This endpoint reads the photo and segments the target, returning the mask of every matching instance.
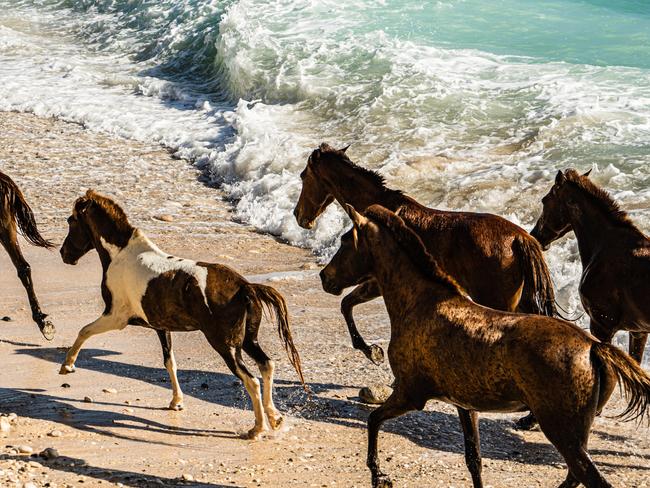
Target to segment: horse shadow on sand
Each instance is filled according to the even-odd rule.
[[[324,422],[365,430],[368,415],[374,408],[359,402],[356,397],[333,398],[324,394],[356,387],[352,385],[339,385],[331,383],[308,383],[314,395],[309,400],[298,382],[275,379],[275,397],[277,406],[282,411],[302,419]],[[550,443],[526,441],[523,434],[515,431],[512,420],[481,418],[480,425],[482,457],[486,459],[515,461],[523,464],[564,466],[564,460]],[[408,414],[383,424],[381,431],[403,436],[417,445],[428,449],[464,455],[464,441],[457,414],[428,410]],[[178,371],[178,378],[186,397],[193,397],[209,403],[251,411],[250,401],[240,381],[231,374],[211,371],[185,369]],[[85,369],[143,381],[155,385],[170,384],[165,368],[129,364],[105,358],[122,353],[100,349],[84,349],[77,360],[78,375]],[[91,416],[95,425],[82,424],[81,428],[90,429],[114,428],[116,424],[127,424],[132,428],[155,429],[175,435],[238,437],[234,432],[178,428],[139,418],[110,411],[93,411]],[[15,352],[61,364],[65,355],[64,351],[54,348],[27,348]],[[632,452],[591,449],[591,454],[649,458]],[[171,395],[171,391],[162,397],[158,406],[129,405],[135,409],[162,409]],[[650,466],[620,465],[598,461],[599,466],[623,467],[650,471]],[[48,401],[79,402],[78,398],[48,397]],[[95,402],[99,404],[125,407],[121,403]],[[103,417],[101,426],[96,424]],[[600,437],[607,437],[603,432]]]
[[[118,484],[122,486],[137,488],[158,488],[162,486],[173,487],[214,488],[238,488],[238,485],[231,484],[227,485],[215,483],[192,481],[187,481],[177,478],[167,478],[143,473],[97,467],[89,465],[85,460],[66,456],[59,456],[54,459],[46,460],[34,454],[27,460],[24,456],[0,454],[0,461],[35,461],[53,470],[77,474],[77,475]],[[85,480],[79,482],[89,482]]]

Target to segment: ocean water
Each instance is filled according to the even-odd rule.
[[[424,203],[439,208],[494,212],[530,229],[540,210],[539,202],[559,168],[593,169],[593,179],[613,193],[643,230],[650,230],[650,6],[645,0],[451,0],[445,1],[177,0],[0,0],[0,109],[28,111],[82,123],[90,129],[166,145],[195,163],[232,198],[237,217],[296,245],[308,246],[326,258],[336,247],[338,236],[348,224],[339,208],[332,205],[312,232],[298,228],[291,212],[300,191],[299,175],[311,150],[323,141],[350,146],[351,159],[384,173],[390,186],[401,188]],[[567,237],[547,252],[561,304],[574,316],[581,312],[577,290],[580,267],[575,239]]]

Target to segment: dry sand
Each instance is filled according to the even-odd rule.
[[[308,404],[280,346],[272,323],[262,323],[261,344],[277,361],[276,402],[287,416],[284,429],[253,443],[237,437],[254,423],[245,391],[198,332],[174,335],[180,382],[186,394],[184,412],[166,411],[171,393],[157,338],[152,331],[136,327],[95,337],[80,354],[75,375],[58,376],[59,365],[81,326],[92,320],[103,310],[99,294],[100,268],[96,253],[90,253],[75,267],[63,265],[58,254],[22,244],[32,266],[37,295],[59,330],[54,342],[46,344],[31,321],[25,294],[5,253],[0,252],[0,316],[10,315],[12,322],[0,322],[0,412],[18,414],[8,433],[0,433],[0,486],[98,487],[195,486],[316,486],[369,486],[369,474],[365,466],[366,436],[365,422],[371,408],[358,402],[358,387],[371,383],[391,383],[389,366],[375,367],[351,347],[339,309],[339,299],[325,294],[320,287],[315,259],[308,251],[293,248],[233,221],[219,191],[202,183],[199,173],[184,161],[174,160],[163,149],[90,132],[74,124],[22,114],[0,112],[0,170],[9,173],[23,189],[35,211],[43,234],[61,243],[72,203],[89,186],[116,198],[134,222],[165,250],[174,254],[231,265],[250,278],[276,287],[288,299],[296,343],[301,351],[305,373],[317,397]],[[432,401],[424,410],[385,424],[380,437],[380,459],[398,487],[468,487],[472,484],[464,464],[462,437],[453,407]],[[484,415],[480,418],[485,486],[500,487],[557,486],[565,477],[564,462],[540,432],[522,433],[512,430],[513,415]],[[596,419],[590,445],[592,456],[615,487],[650,487],[650,444],[648,427],[619,422],[604,416]],[[390,329],[381,300],[357,308],[358,324],[368,339],[386,347]],[[18,451],[20,446],[37,453],[48,447],[57,449],[60,457],[49,461]],[[604,414],[617,413],[623,404],[617,394]],[[156,219],[169,214],[171,223]]]

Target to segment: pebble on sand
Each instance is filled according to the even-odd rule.
[[[30,446],[24,445],[18,446],[18,452],[21,454],[29,454],[33,453],[33,448]]]
[[[174,217],[168,214],[164,214],[160,215],[156,215],[155,214],[154,219],[161,221],[168,222],[172,222],[174,221]]]
[[[385,385],[371,385],[366,387],[361,388],[359,392],[359,396],[362,401],[366,403],[373,404],[383,404],[392,392],[391,388]]]
[[[47,435],[51,437],[60,437],[63,435],[61,431],[59,430],[54,430],[50,432]]]
[[[105,388],[101,391],[108,394],[116,394],[117,392],[118,391],[114,388]]]
[[[91,397],[87,396],[84,397],[84,402],[87,403],[93,403],[93,399]]]
[[[183,474],[182,477],[183,480],[186,481],[194,481],[194,477],[190,474]]]
[[[39,457],[41,457],[48,460],[57,458],[59,455],[58,451],[54,448],[47,448],[45,449],[39,453]]]
[[[4,417],[0,417],[0,432],[6,433],[11,431],[11,424],[8,418],[3,416]]]
[[[13,321],[12,320],[12,318],[8,316],[3,316],[1,320],[7,322]]]

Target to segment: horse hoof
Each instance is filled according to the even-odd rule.
[[[273,430],[278,430],[282,425],[285,419],[281,416],[275,417],[270,417],[269,415],[268,420],[270,425]]]
[[[379,475],[374,477],[373,478],[373,488],[392,488],[393,486],[392,480],[386,475]]]
[[[184,408],[184,406],[182,402],[181,402],[174,401],[170,402],[168,409],[174,411],[182,411]]]
[[[374,364],[379,365],[384,362],[384,352],[382,348],[374,344],[371,344],[366,354],[366,355]]]
[[[538,426],[537,420],[531,412],[530,414],[522,418],[515,422],[515,429],[523,431],[530,431],[535,430]]]
[[[75,366],[73,365],[69,365],[63,364],[65,365],[62,365],[59,371],[59,374],[64,375],[68,374],[76,372],[75,371]]]
[[[263,431],[264,430],[259,428],[255,427],[240,436],[244,439],[251,440],[258,440]]]
[[[45,321],[41,328],[40,329],[43,336],[47,341],[51,341],[53,340],[55,336],[56,330],[53,324],[49,321]]]

